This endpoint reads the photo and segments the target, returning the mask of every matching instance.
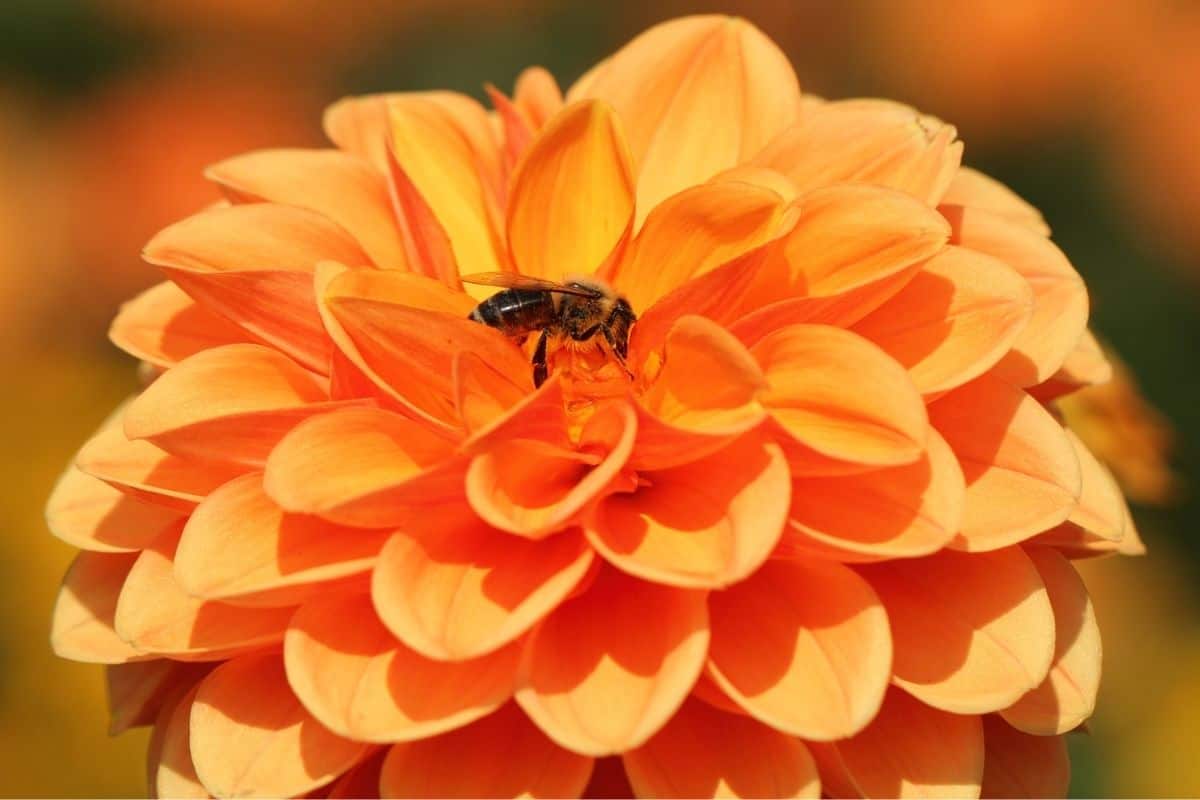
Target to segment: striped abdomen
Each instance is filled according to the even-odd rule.
[[[552,294],[543,290],[507,289],[496,294],[480,303],[470,314],[469,318],[499,330],[507,335],[516,337],[555,326],[557,322],[557,311]]]

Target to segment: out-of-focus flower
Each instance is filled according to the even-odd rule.
[[[1108,473],[1034,395],[1092,379],[1070,370],[1086,340],[1087,292],[1035,210],[990,178],[961,166],[955,128],[889,101],[803,98],[787,59],[758,29],[725,17],[691,17],[651,28],[562,94],[544,71],[525,72],[510,99],[493,90],[494,113],[454,93],[378,95],[339,102],[324,119],[337,150],[266,150],[218,163],[206,172],[229,200],[158,233],[144,254],[171,279],[128,302],[112,326],[112,340],[162,373],[84,446],[49,502],[51,530],[84,550],[68,574],[55,613],[53,643],[62,656],[109,664],[118,720],[155,726],[150,773],[160,795],[300,795],[333,782],[332,796],[570,796],[625,784],[640,796],[1060,795],[1070,774],[1062,735],[1091,716],[1099,674],[1100,638],[1085,588],[1065,555],[1127,548],[1128,512]],[[528,285],[523,308],[550,307],[523,347],[494,327],[504,309],[473,310],[486,293],[462,275],[483,272]],[[608,286],[638,314],[627,343],[624,313]],[[530,366],[548,342],[544,383]]]

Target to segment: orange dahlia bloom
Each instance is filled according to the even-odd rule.
[[[343,100],[326,113],[333,150],[264,150],[208,169],[228,201],[165,229],[144,250],[169,280],[127,303],[112,326],[112,339],[158,376],[84,446],[49,503],[51,529],[84,550],[67,575],[54,617],[53,645],[64,657],[109,664],[115,729],[154,724],[148,772],[160,795],[499,796],[717,796],[1051,795],[1066,790],[1065,734],[1091,715],[1099,676],[1100,641],[1088,595],[1066,556],[1129,549],[1136,536],[1110,474],[1037,398],[1089,383],[1086,290],[1035,211],[994,180],[963,167],[954,127],[885,100],[826,102],[803,96],[785,56],[752,25],[723,17],[693,17],[658,25],[600,64],[563,95],[545,71],[526,71],[511,99],[492,89],[494,112],[454,93],[391,94]],[[602,339],[550,337],[548,381],[535,388],[526,344],[467,317],[489,290],[460,281],[461,274],[505,271],[552,282],[587,275],[626,297],[638,316],[624,361]]]

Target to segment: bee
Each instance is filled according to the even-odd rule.
[[[599,334],[625,369],[631,327],[637,319],[629,301],[599,279],[578,277],[562,283],[512,273],[494,272],[462,276],[464,282],[506,288],[479,304],[469,315],[469,319],[490,326],[521,343],[532,332],[539,331],[539,337],[532,358],[534,385],[539,386],[548,378],[547,346],[550,336],[563,335],[576,342],[586,342]]]

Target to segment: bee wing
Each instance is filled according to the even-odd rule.
[[[532,290],[536,290],[581,296],[593,298],[599,296],[597,292],[584,288],[572,287],[556,282],[508,272],[486,272],[461,276],[461,281],[473,284]]]

